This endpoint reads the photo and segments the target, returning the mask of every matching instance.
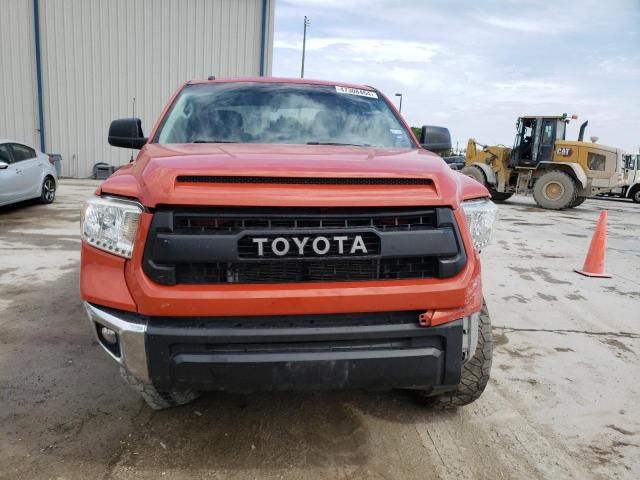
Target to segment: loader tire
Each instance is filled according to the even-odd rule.
[[[154,410],[161,410],[186,404],[194,400],[200,396],[199,392],[188,391],[180,392],[169,392],[157,390],[153,385],[142,383],[123,368],[121,366],[120,373],[122,378],[131,388],[140,394],[150,408]]]
[[[574,202],[574,203],[569,206],[569,208],[573,208],[578,206],[585,202],[588,197],[584,196],[578,196]]]
[[[435,396],[429,396],[428,392],[417,392],[422,404],[432,408],[442,410],[452,409],[470,404],[479,398],[485,389],[489,380],[492,361],[492,354],[493,348],[491,320],[486,304],[483,304],[478,325],[478,342],[474,356],[463,364],[460,382],[456,390]]]
[[[481,184],[486,187],[487,185],[487,181],[485,175],[482,170],[477,167],[470,165],[472,166],[464,166],[459,172],[475,180]]]
[[[545,173],[536,180],[533,189],[533,195],[536,202],[542,208],[554,210],[559,210],[572,207],[577,198],[578,190],[577,186],[573,179],[567,174],[558,170],[550,170]]]
[[[499,192],[495,190],[491,189],[490,192],[492,201],[496,202],[497,203],[501,203],[507,200],[513,196],[513,193]]]

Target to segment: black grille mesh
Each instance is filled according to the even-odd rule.
[[[234,262],[203,264],[186,264],[178,265],[176,271],[177,283],[187,284],[250,283],[286,283],[340,281],[384,280],[415,279],[435,277],[436,273],[436,259],[427,257],[391,257],[379,259],[325,259],[297,261],[277,260],[241,263]]]
[[[244,184],[248,183],[257,184],[289,184],[312,185],[431,185],[433,180],[426,178],[387,178],[329,177],[277,177],[255,176],[206,176],[191,175],[187,176],[177,176],[177,183],[233,183]]]
[[[284,215],[260,212],[236,214],[209,212],[176,212],[173,217],[174,221],[174,232],[188,234],[225,232],[235,233],[247,230],[292,230],[313,229],[317,230],[332,229],[369,227],[384,232],[435,228],[437,220],[435,210],[427,210],[381,213],[346,213],[325,212],[298,214],[293,212]]]

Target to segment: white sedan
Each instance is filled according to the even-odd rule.
[[[53,158],[48,155],[17,141],[0,139],[0,206],[31,199],[39,198],[40,202],[48,204],[54,202],[57,184],[57,177]]]

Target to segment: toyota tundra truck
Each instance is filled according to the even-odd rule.
[[[136,159],[104,181],[84,206],[81,217],[81,294],[96,342],[119,364],[123,379],[138,391],[151,408],[160,409],[186,403],[205,390],[244,393],[269,390],[406,389],[437,409],[466,405],[479,397],[488,383],[492,354],[491,323],[482,292],[479,253],[489,240],[497,210],[483,185],[450,169],[440,157],[428,150],[443,146],[430,141],[429,127],[423,127],[420,142],[391,103],[378,89],[367,86],[302,79],[244,78],[186,82],[171,98],[149,136],[145,138],[140,119],[130,118],[112,121],[107,139],[112,146],[141,150]]]

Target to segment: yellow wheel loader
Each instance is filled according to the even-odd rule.
[[[493,200],[499,202],[506,200],[515,194],[532,194],[537,204],[543,208],[556,210],[576,207],[585,201],[588,196],[609,191],[621,185],[622,150],[597,144],[597,137],[591,137],[592,142],[583,142],[584,132],[588,122],[582,123],[577,141],[566,140],[566,127],[570,120],[578,117],[565,115],[546,117],[525,116],[518,119],[514,148],[501,145],[491,146],[481,145],[471,138],[468,143],[464,168],[460,171],[483,184],[491,191]]]

